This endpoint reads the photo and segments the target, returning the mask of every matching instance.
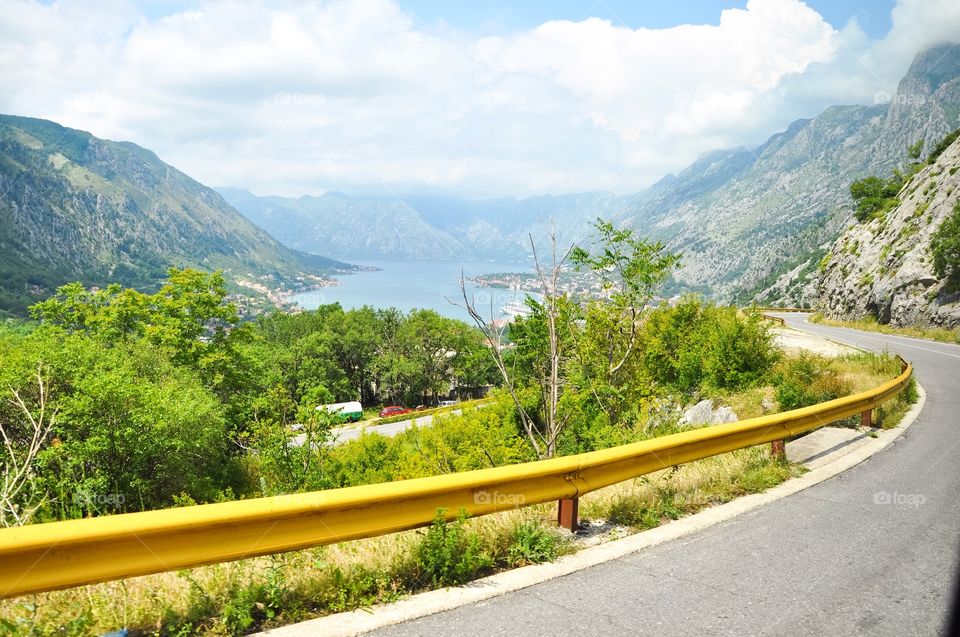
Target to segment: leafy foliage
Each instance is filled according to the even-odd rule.
[[[855,216],[858,221],[864,222],[876,217],[890,210],[900,204],[897,195],[905,182],[902,177],[896,174],[886,179],[876,176],[872,176],[853,182],[850,187],[850,192],[856,205]]]
[[[560,552],[562,543],[559,535],[553,530],[549,530],[535,520],[523,520],[514,527],[510,535],[507,553],[507,566],[514,567],[551,561],[557,558]]]
[[[934,271],[938,277],[956,279],[960,276],[960,203],[956,203],[952,211],[932,235],[930,245]]]
[[[932,165],[946,149],[955,142],[960,135],[960,127],[947,135],[936,145],[927,157],[927,162]]]
[[[803,353],[799,357],[785,359],[774,376],[775,396],[782,410],[790,410],[808,406],[842,397],[851,394],[852,386],[835,368],[829,359],[820,356]]]
[[[688,392],[696,388],[721,389],[739,388],[758,381],[767,374],[778,357],[772,342],[772,336],[758,313],[752,312],[742,315],[734,308],[705,304],[695,297],[686,297],[674,307],[664,305],[651,313],[644,330],[644,363],[648,374],[657,381],[673,389]]]
[[[463,583],[476,577],[492,567],[493,559],[484,551],[480,536],[466,529],[465,524],[467,517],[466,511],[461,510],[456,520],[452,522],[445,521],[445,509],[438,509],[434,521],[416,547],[415,556],[423,581],[435,587],[451,586]]]
[[[237,487],[239,479],[230,460],[230,442],[223,404],[206,388],[196,373],[173,365],[159,348],[148,343],[120,344],[108,348],[92,339],[49,326],[36,330],[23,340],[0,336],[5,365],[0,370],[0,387],[20,388],[32,410],[41,402],[28,380],[39,364],[49,385],[50,409],[57,411],[54,426],[36,467],[40,487],[51,497],[41,517],[46,519],[169,506],[181,493],[198,502],[217,499],[222,490]],[[0,420],[5,431],[20,431],[17,416],[5,400],[0,408]]]

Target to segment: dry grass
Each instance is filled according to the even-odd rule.
[[[899,327],[879,323],[876,319],[868,319],[841,321],[826,318],[818,313],[810,317],[810,322],[823,324],[828,326],[843,327],[894,335],[904,336],[954,344],[960,343],[960,328],[951,329],[936,327],[923,327],[919,326]]]

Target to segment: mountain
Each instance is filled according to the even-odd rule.
[[[138,288],[154,288],[170,266],[223,269],[230,280],[259,279],[254,285],[269,288],[300,277],[313,277],[353,267],[330,259],[298,252],[279,243],[234,210],[216,192],[159,160],[153,153],[132,143],[109,141],[44,120],[0,114],[0,312],[23,314],[26,306],[51,293],[58,285],[77,280],[93,286],[115,281]]]
[[[923,139],[927,150],[960,122],[960,48],[942,44],[918,54],[889,103],[870,106],[833,106],[812,119],[799,120],[758,147],[708,153],[678,175],[671,176],[636,196],[618,221],[666,241],[672,249],[684,252],[683,266],[676,279],[688,288],[703,290],[719,298],[746,301],[801,303],[804,288],[831,241],[846,228],[852,211],[848,184],[868,174],[886,174],[906,160],[906,146]]]
[[[349,196],[342,193],[328,193],[319,197],[305,196],[294,198],[270,196],[260,197],[241,189],[224,187],[217,190],[226,200],[249,219],[292,248],[350,259],[434,259],[438,260],[469,259],[526,262],[529,254],[529,233],[541,242],[554,224],[561,242],[577,241],[587,234],[591,222],[598,216],[607,216],[627,200],[604,192],[541,196],[527,198],[467,199],[447,196],[413,195],[397,198],[368,195]]]
[[[290,247],[309,252],[329,254],[342,258],[365,259],[391,258],[402,259],[454,259],[465,250],[460,242],[423,221],[417,212],[401,200],[384,198],[352,198],[340,193],[327,193],[320,197],[306,196],[298,198],[258,197],[244,190],[233,188],[220,188],[219,193],[246,217]]]
[[[870,174],[885,174],[905,163],[907,147],[923,139],[925,151],[960,124],[960,47],[944,44],[919,52],[891,99],[879,104],[834,106],[813,118],[798,120],[757,147],[708,152],[677,175],[668,175],[646,190],[624,198],[607,193],[584,193],[537,197],[470,200],[453,197],[418,195],[393,199],[336,194],[296,199],[257,197],[243,191],[221,189],[224,197],[260,226],[295,248],[347,258],[493,259],[506,261],[524,259],[529,252],[528,233],[543,240],[553,225],[562,244],[584,241],[596,216],[611,218],[645,236],[660,239],[684,255],[682,267],[671,284],[671,291],[695,290],[721,300],[804,303],[811,278],[832,241],[847,228],[852,214],[849,183]]]
[[[930,240],[948,217],[960,214],[960,140],[955,140],[934,162],[924,168],[904,184],[898,195],[900,205],[864,223],[855,223],[832,244],[813,280],[811,295],[817,298],[816,307],[829,318],[856,319],[871,317],[882,323],[897,325],[934,325],[948,327],[960,326],[960,289],[950,277],[940,277],[934,272]]]

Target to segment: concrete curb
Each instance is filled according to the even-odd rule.
[[[813,486],[848,470],[889,446],[917,419],[925,404],[926,394],[918,382],[917,387],[919,398],[896,428],[879,431],[876,438],[864,440],[853,450],[820,467],[762,493],[742,497],[653,529],[587,548],[552,562],[524,567],[503,572],[471,582],[463,586],[420,593],[395,603],[331,615],[265,631],[260,636],[301,637],[321,634],[327,637],[352,636],[496,597],[622,557],[656,545],[692,534]]]

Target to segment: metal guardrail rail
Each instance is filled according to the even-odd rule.
[[[814,313],[816,310],[812,308],[778,307],[767,307],[755,306],[752,308],[763,313],[770,312],[797,313]]]
[[[8,597],[300,549],[342,541],[376,536],[428,525],[441,507],[452,520],[461,507],[474,516],[561,499],[560,515],[576,518],[576,498],[592,491],[668,467],[756,445],[781,442],[788,438],[860,413],[868,424],[871,410],[898,394],[909,384],[913,368],[904,362],[901,376],[869,391],[792,411],[689,431],[604,450],[541,461],[455,474],[276,497],[82,519],[0,529],[0,597]]]

